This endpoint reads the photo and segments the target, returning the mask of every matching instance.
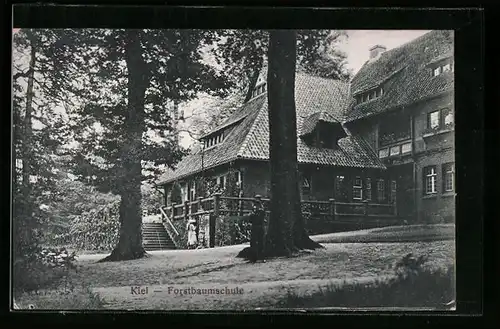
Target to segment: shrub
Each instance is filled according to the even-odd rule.
[[[76,252],[74,251],[70,254],[65,247],[60,248],[45,248],[40,251],[39,257],[43,264],[51,268],[60,267],[65,267],[69,269],[77,269],[74,263],[76,260]]]
[[[215,241],[218,246],[223,246],[239,244],[244,243],[250,241],[251,227],[250,218],[247,216],[220,216],[216,221],[216,226]]]
[[[77,249],[99,251],[110,251],[117,244],[119,236],[119,202],[116,202],[96,210],[92,210],[75,218],[72,223],[72,228],[70,232],[54,237],[54,242],[59,245],[64,245],[68,244]]]
[[[43,248],[32,257],[19,259],[14,262],[13,272],[14,270],[13,286],[16,291],[36,291],[53,286],[56,283],[64,284],[64,289],[68,288],[68,282],[59,279],[68,278],[69,270],[78,270],[75,264],[76,256],[75,252],[70,253],[64,248]]]

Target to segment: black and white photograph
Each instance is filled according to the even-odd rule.
[[[454,30],[363,29],[333,30],[323,29],[127,29],[105,28],[18,28],[12,29],[12,282],[12,310],[120,310],[193,311],[296,310],[456,311],[455,199],[457,195],[455,157]]]

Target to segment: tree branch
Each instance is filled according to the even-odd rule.
[[[33,69],[29,69],[25,72],[19,72],[13,75],[13,80],[16,80],[21,77],[28,77],[28,76],[32,70]]]

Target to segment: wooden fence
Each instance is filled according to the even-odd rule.
[[[270,199],[262,197],[258,195],[253,198],[243,197],[226,197],[216,193],[214,196],[206,198],[199,198],[194,201],[186,201],[181,204],[176,204],[167,207],[163,207],[162,211],[163,215],[174,221],[183,219],[187,221],[189,219],[196,216],[208,214],[221,215],[237,215],[241,216],[250,214],[256,202],[261,202],[266,212],[269,212],[269,205]],[[329,199],[329,201],[301,201],[302,212],[305,214],[322,217],[328,217],[331,221],[343,216],[390,217],[396,216],[396,204],[383,204],[371,203],[367,201],[346,203],[347,202],[338,202],[334,199]]]

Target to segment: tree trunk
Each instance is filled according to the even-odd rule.
[[[146,253],[142,244],[142,219],[141,202],[142,196],[141,192],[142,170],[141,162],[142,136],[145,129],[144,107],[145,101],[145,92],[148,86],[148,75],[142,55],[142,50],[140,42],[139,30],[128,30],[126,36],[125,54],[128,72],[128,109],[125,122],[125,136],[123,150],[123,177],[120,188],[121,201],[120,206],[120,229],[119,242],[111,254],[101,261],[114,261],[135,259],[144,257]]]
[[[22,246],[27,247],[33,246],[33,223],[32,215],[33,211],[32,194],[32,188],[30,178],[32,171],[32,121],[34,86],[34,74],[36,62],[36,48],[34,40],[30,36],[32,35],[27,31],[28,38],[30,45],[30,61],[28,69],[25,112],[21,127],[20,128],[22,132],[21,151],[22,168],[21,173],[21,189],[22,201],[16,206],[20,209],[17,214],[21,217],[17,219],[17,227],[16,234],[21,235],[15,237],[21,241]]]
[[[270,141],[269,150],[270,158],[271,196],[269,225],[265,252],[265,256],[275,256],[288,255],[299,249],[310,249],[322,247],[310,239],[305,230],[305,226],[301,211],[299,187],[297,153],[297,137],[295,99],[296,32],[292,30],[270,31],[268,65],[268,98]]]

